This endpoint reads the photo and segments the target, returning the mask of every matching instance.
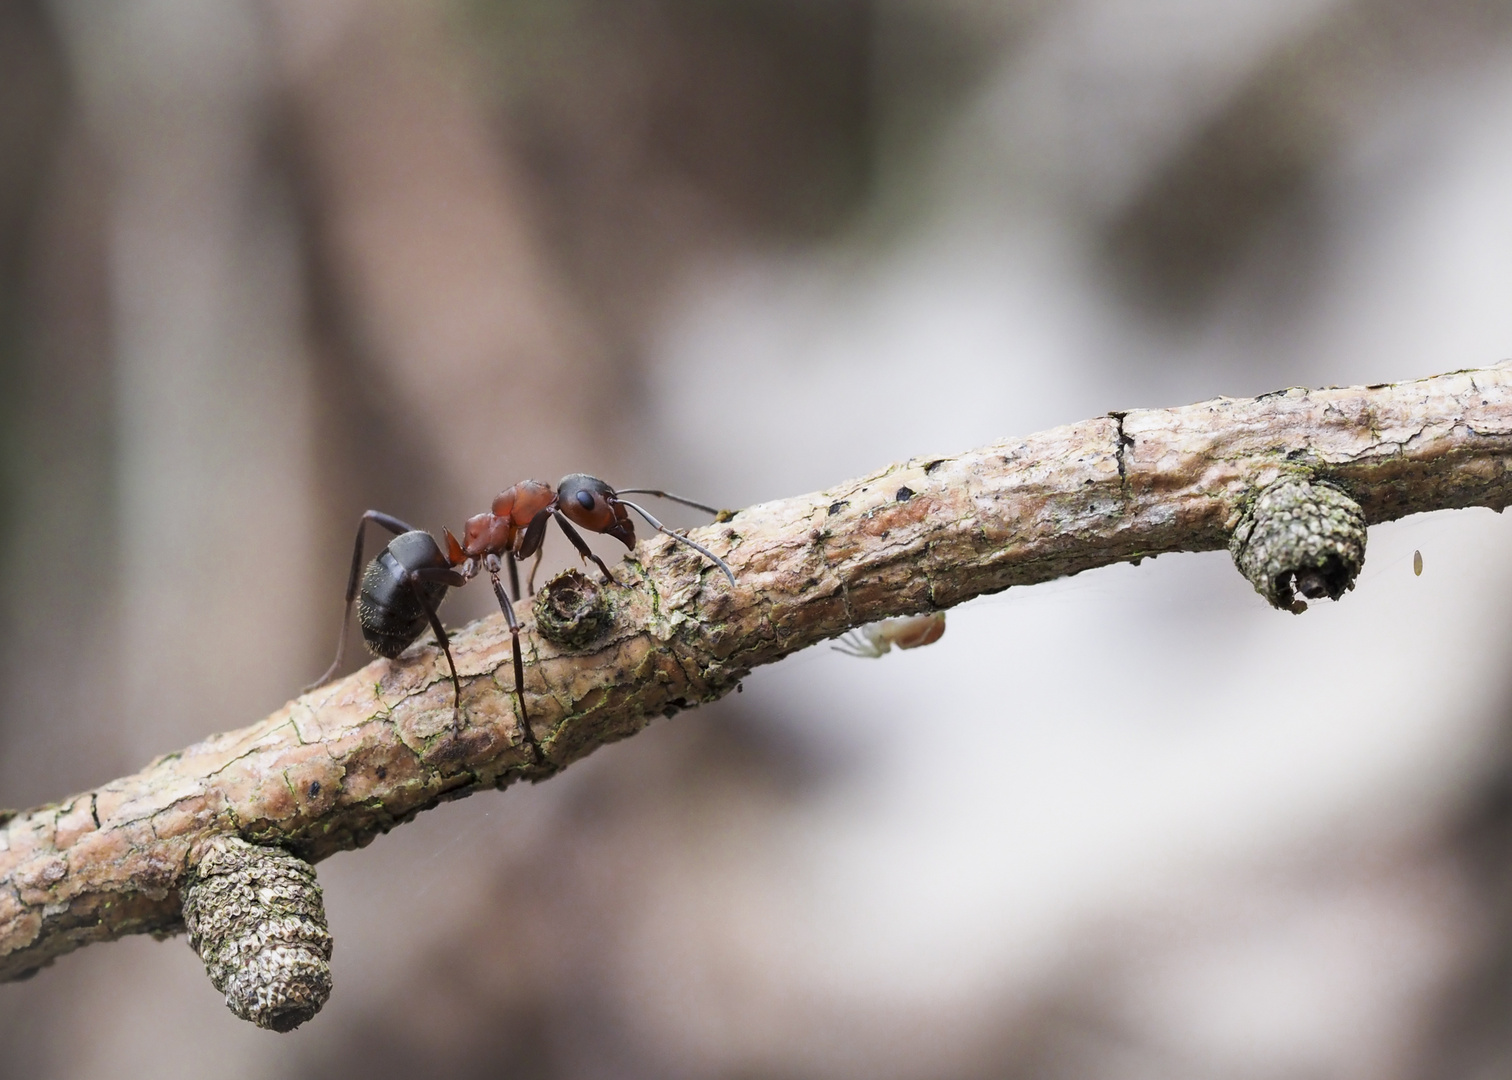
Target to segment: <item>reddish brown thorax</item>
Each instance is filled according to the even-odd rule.
[[[557,495],[551,485],[537,480],[527,480],[504,490],[495,497],[490,511],[471,517],[465,524],[460,549],[463,556],[475,558],[490,554],[501,555],[516,549],[525,529],[539,512],[552,509]]]
[[[548,483],[537,480],[527,480],[508,488],[495,497],[491,509],[493,515],[510,520],[516,529],[525,529],[537,514],[552,507],[557,497],[556,490]]]
[[[513,548],[515,530],[507,517],[499,517],[491,513],[483,513],[470,518],[465,524],[461,549],[466,556],[475,557],[490,553],[502,553]]]

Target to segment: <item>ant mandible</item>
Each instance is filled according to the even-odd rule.
[[[540,749],[531,730],[523,696],[523,666],[519,623],[511,601],[520,599],[517,560],[540,555],[548,523],[555,520],[583,559],[595,562],[607,583],[614,581],[607,566],[587,545],[574,526],[615,538],[632,550],[636,542],[629,510],[637,511],[652,527],[699,552],[718,566],[733,586],[736,580],[727,563],[704,547],[664,526],[643,507],[621,497],[626,494],[653,495],[722,517],[724,512],[658,489],[614,489],[600,479],[583,474],[569,474],[555,487],[535,479],[519,483],[496,495],[490,510],[466,521],[461,542],[447,529],[444,553],[434,537],[390,515],[372,509],[363,514],[357,530],[336,657],[328,670],[306,690],[321,686],[333,677],[343,659],[352,604],[356,602],[365,645],[379,656],[395,659],[429,626],[446,657],[454,687],[454,715],[460,719],[460,683],[446,632],[436,612],[448,589],[463,586],[481,571],[487,573],[511,633],[516,696],[520,703],[522,733],[539,758]],[[388,530],[396,537],[362,570],[365,527],[370,521]],[[506,594],[500,580],[501,556],[507,561],[512,597]],[[533,594],[534,567],[529,582]]]

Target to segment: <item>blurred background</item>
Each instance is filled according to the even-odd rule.
[[[1512,350],[1512,0],[116,0],[0,0],[0,806],[48,802],[280,706],[330,660],[352,530],[365,507],[454,530],[511,482],[581,470],[733,507],[820,488],[884,464],[1125,409],[1307,385],[1389,381],[1498,362]],[[1297,619],[1268,609],[1220,553],[1174,556],[982,599],[955,610],[939,645],[870,662],[816,649],[751,675],[741,696],[660,723],[544,784],[454,803],[319,869],[336,944],[334,996],[320,1017],[290,1036],[258,1031],[227,1013],[183,939],[96,945],[0,992],[0,1076],[695,1078],[1484,1078],[1512,1076],[1512,521],[1474,509],[1375,527],[1358,589]],[[487,590],[463,590],[443,612],[452,625],[487,612]]]

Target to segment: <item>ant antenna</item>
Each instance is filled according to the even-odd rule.
[[[717,565],[727,577],[732,587],[736,584],[733,572],[723,560],[701,545],[682,535],[667,528],[647,511],[636,503],[616,497],[608,501],[619,503],[634,510],[658,531],[675,539],[699,552]],[[687,505],[707,510],[708,508],[687,501]],[[636,493],[643,493],[638,489],[632,489]],[[654,494],[663,494],[658,492],[644,492]],[[686,502],[680,499],[675,501]]]
[[[668,492],[656,489],[619,489],[616,495],[631,494],[646,494],[673,501],[692,508],[697,509],[718,517],[729,515],[729,511],[708,506]],[[656,523],[642,510],[641,514],[654,524]]]

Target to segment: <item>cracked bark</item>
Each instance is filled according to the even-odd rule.
[[[463,685],[464,725],[454,733],[446,662],[426,645],[303,696],[250,727],[212,737],[88,793],[0,820],[0,979],[19,979],[80,945],[133,933],[171,934],[182,929],[180,891],[204,844],[222,834],[281,846],[310,861],[359,846],[438,803],[523,779],[541,780],[605,743],[633,734],[652,719],[727,694],[752,669],[876,619],[950,607],[973,597],[1166,552],[1223,549],[1254,492],[1288,474],[1327,480],[1355,498],[1372,524],[1423,511],[1512,503],[1512,368],[1499,366],[1393,385],[1274,393],[1254,399],[1219,399],[1175,409],[1124,411],[952,456],[911,460],[821,492],[754,506],[693,535],[732,564],[739,583],[733,590],[707,561],[662,536],[644,542],[616,568],[605,630],[577,648],[545,640],[524,604],[527,702],[546,760],[534,765],[518,725],[508,633],[497,615],[466,627],[452,638]]]

